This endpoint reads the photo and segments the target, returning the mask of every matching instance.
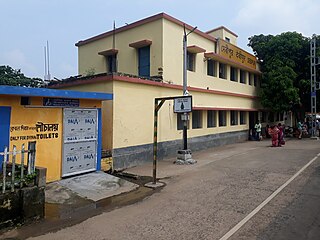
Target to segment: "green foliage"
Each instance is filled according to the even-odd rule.
[[[261,101],[263,106],[277,112],[289,110],[294,106],[299,106],[303,105],[305,109],[310,109],[310,60],[309,56],[310,52],[310,47],[309,39],[296,32],[286,32],[279,35],[257,35],[250,37],[248,46],[252,47],[255,55],[260,60],[262,73],[262,82]]]
[[[16,70],[12,68],[9,66],[0,66],[0,85],[22,86],[27,87],[41,87],[43,83],[43,81],[39,78],[30,78],[25,76],[20,70]]]

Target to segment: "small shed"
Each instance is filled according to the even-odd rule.
[[[32,88],[0,85],[0,151],[1,153],[6,145],[11,151],[14,145],[19,149],[23,143],[27,145],[31,141],[36,141],[36,166],[47,168],[47,182],[55,181],[65,177],[87,172],[100,170],[101,166],[101,132],[102,128],[101,115],[101,109],[102,101],[113,99],[113,95],[108,93],[71,91],[69,90],[60,90],[41,88]],[[0,158],[0,165],[4,159]]]

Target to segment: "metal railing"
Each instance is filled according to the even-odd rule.
[[[17,150],[17,146],[13,145],[13,150],[8,152],[8,147],[5,147],[3,152],[0,152],[0,156],[3,155],[2,172],[2,193],[4,193],[8,187],[11,189],[11,193],[15,191],[15,186],[22,188],[26,182],[27,179],[35,174],[35,160],[36,142],[28,142],[28,150],[25,150],[25,144],[22,143],[21,150]],[[27,162],[26,169],[24,164],[25,162],[25,155],[27,153]],[[20,156],[20,163],[17,164],[17,156]],[[17,167],[17,173],[15,172]],[[20,175],[19,171],[20,169]],[[11,162],[10,160],[11,157]],[[0,182],[1,184],[1,179]]]

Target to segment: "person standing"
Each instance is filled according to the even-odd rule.
[[[272,143],[272,147],[277,147],[278,145],[278,136],[279,130],[276,125],[275,125],[271,127],[269,131],[270,136],[271,134]]]
[[[297,128],[298,128],[299,134],[298,138],[301,139],[302,137],[302,125],[301,121],[298,121]]]
[[[259,141],[261,140],[261,129],[262,127],[260,122],[259,121],[258,119],[257,124],[256,122],[254,129],[255,127],[256,136],[256,140]]]
[[[284,139],[284,125],[283,125],[280,123],[278,123],[278,130],[279,128],[278,137],[278,146],[280,147],[285,144]]]

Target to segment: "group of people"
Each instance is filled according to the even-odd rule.
[[[279,125],[274,125],[270,127],[269,125],[266,125],[266,136],[267,138],[271,138],[272,143],[272,147],[280,147],[284,145],[285,145],[284,134],[284,125],[283,125],[280,123],[277,124]],[[262,139],[261,132],[262,127],[260,122],[258,121],[255,125],[254,127],[256,135],[256,140],[260,141]]]

